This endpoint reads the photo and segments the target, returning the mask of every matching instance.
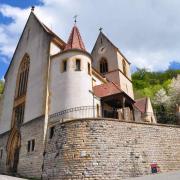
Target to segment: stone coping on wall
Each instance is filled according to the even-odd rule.
[[[52,126],[56,124],[63,124],[80,121],[93,121],[91,120],[96,121],[94,120],[101,121],[114,121],[122,123],[138,124],[144,125],[147,126],[145,125],[156,126],[166,127],[173,128],[180,128],[180,125],[167,124],[153,123],[144,122],[128,121],[122,120],[110,118],[86,118],[70,119],[60,119],[60,121],[57,117],[55,120],[51,120],[48,125],[49,126],[51,127]]]

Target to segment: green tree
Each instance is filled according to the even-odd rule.
[[[4,83],[1,79],[0,84],[0,94],[2,94],[4,86]]]
[[[176,77],[178,78],[173,78],[173,79],[169,87],[168,91],[163,90],[165,89],[160,89],[155,95],[154,99],[153,100],[154,106],[156,113],[158,122],[160,123],[164,123],[175,124],[179,122],[179,117],[177,114],[176,110],[180,105],[180,75]]]
[[[179,73],[180,75],[180,70],[168,70],[164,72],[151,72],[146,69],[139,69],[134,73],[132,75],[132,79],[135,96],[135,98],[140,98],[146,96],[153,98],[158,91],[163,88],[166,92],[167,91],[169,90],[169,86],[171,83],[172,78],[176,77]]]

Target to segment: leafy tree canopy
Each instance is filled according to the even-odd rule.
[[[132,77],[133,85],[135,96],[135,98],[140,98],[146,96],[150,97],[152,102],[158,123],[165,123],[176,124],[179,120],[178,121],[178,116],[176,114],[176,109],[179,107],[180,103],[180,76],[177,75],[180,74],[180,70],[168,70],[164,72],[151,72],[145,69],[138,69],[138,71],[133,74]]]
[[[177,74],[180,74],[180,70],[168,70],[164,72],[151,72],[146,69],[137,69],[139,70],[132,74],[132,79],[135,96],[135,98],[140,98],[146,96],[153,98],[156,93],[161,89],[163,88],[166,91],[168,91],[170,85],[173,78],[177,76]]]

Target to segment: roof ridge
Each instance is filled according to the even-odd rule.
[[[59,36],[48,27],[42,22],[40,20],[35,14],[33,11],[32,13],[36,19],[45,31],[49,34],[53,35],[65,44],[66,44]]]
[[[111,45],[116,49],[127,62],[129,64],[131,64],[123,54],[115,44],[102,32],[100,32],[98,36],[99,37],[100,35],[104,36]],[[97,40],[98,38],[97,38],[94,46],[91,52],[91,55],[93,51],[97,42]]]

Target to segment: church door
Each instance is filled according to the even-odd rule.
[[[11,131],[8,141],[7,146],[7,163],[8,171],[13,174],[16,173],[17,173],[18,164],[19,160],[20,144],[20,134],[18,130],[14,128]]]

